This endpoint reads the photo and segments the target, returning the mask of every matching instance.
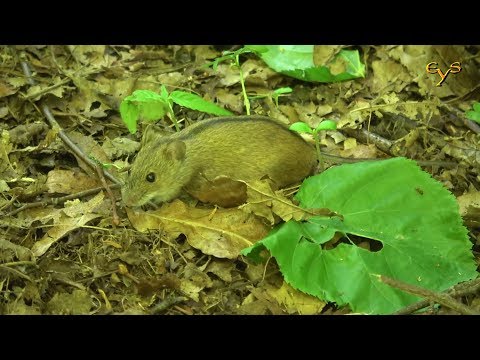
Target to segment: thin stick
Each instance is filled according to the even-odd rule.
[[[112,207],[113,218],[112,223],[117,226],[120,224],[120,220],[117,213],[116,208],[116,201],[111,189],[107,183],[104,176],[103,170],[100,164],[97,164],[96,168],[95,168],[104,188],[105,188],[110,199],[111,199]]]
[[[477,293],[480,289],[480,278],[478,278],[464,283],[458,284],[445,291],[447,294],[453,297],[460,297],[468,295]],[[409,305],[399,310],[394,313],[396,315],[401,315],[410,314],[423,308],[427,307],[431,302],[430,300],[422,300],[415,303]]]
[[[88,165],[93,169],[96,169],[96,163],[83,153],[83,151],[67,136],[58,123],[55,119],[47,105],[43,105],[42,110],[46,118],[50,125],[54,129],[59,129],[58,135],[65,144],[81,159]],[[34,85],[35,81],[32,76],[29,66],[26,62],[22,62],[21,65],[25,75],[27,78],[30,85]],[[121,182],[112,175],[104,169],[103,170],[104,175],[115,184],[120,184]]]
[[[480,315],[480,313],[470,308],[458,301],[453,298],[449,295],[445,293],[437,293],[427,289],[413,285],[402,282],[398,280],[393,279],[383,275],[378,275],[379,278],[383,283],[414,295],[420,296],[447,307],[462,314],[469,315]]]
[[[15,210],[11,212],[6,214],[5,216],[12,216],[16,214],[29,208],[42,207],[53,204],[53,205],[62,204],[66,201],[84,197],[97,193],[105,189],[102,187],[98,187],[96,188],[90,189],[73,194],[61,197],[53,198],[42,201],[31,203],[26,204]],[[119,189],[122,185],[116,184],[109,188],[115,189]]]
[[[45,116],[49,122],[52,128],[58,128],[59,130],[58,135],[67,146],[80,158],[88,165],[93,169],[96,169],[97,163],[84,154],[82,150],[67,136],[63,130],[61,130],[59,125],[56,121],[51,113],[49,108],[47,105],[43,105],[42,108]],[[117,179],[107,171],[104,168],[102,171],[107,178],[116,184],[120,184],[120,181]]]

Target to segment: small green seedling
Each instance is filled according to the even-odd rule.
[[[480,104],[479,102],[475,102],[473,105],[473,110],[468,111],[466,112],[466,116],[467,118],[480,124]]]
[[[283,87],[277,89],[270,93],[262,95],[256,95],[249,98],[252,99],[258,99],[270,97],[275,103],[276,107],[278,107],[278,100],[280,96],[285,96],[293,91],[290,87]]]
[[[308,133],[313,135],[315,142],[317,154],[320,166],[320,171],[324,170],[323,158],[321,154],[318,133],[321,131],[336,130],[336,123],[332,120],[324,120],[314,129],[310,128],[310,126],[303,122],[296,122],[290,126],[290,130],[292,130],[301,133]]]
[[[112,163],[104,163],[92,155],[90,155],[89,158],[90,159],[100,166],[102,168],[108,170],[112,168],[113,167],[117,169],[117,170],[121,170],[124,169],[120,166]]]
[[[241,68],[239,58],[241,54],[253,52],[248,49],[243,47],[243,48],[237,50],[233,52],[229,51],[225,51],[222,56],[217,58],[212,62],[205,65],[208,67],[212,66],[212,69],[215,70],[217,69],[219,63],[226,61],[233,61],[232,66],[236,66],[239,70],[241,87],[242,87],[242,93],[244,101],[244,107],[245,105],[247,115],[250,115],[250,103],[246,91],[244,77],[243,72]]]
[[[232,115],[232,113],[216,105],[205,100],[198,95],[182,91],[174,91],[169,93],[163,84],[160,90],[160,94],[149,90],[136,90],[131,95],[124,98],[120,106],[120,113],[122,118],[128,129],[132,134],[136,132],[137,123],[139,119],[147,121],[154,121],[164,117],[167,113],[174,124],[177,131],[181,130],[180,129],[173,110],[173,103],[195,110],[202,111],[213,115],[224,116]]]

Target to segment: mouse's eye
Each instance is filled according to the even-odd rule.
[[[149,182],[154,182],[156,177],[155,178],[155,173],[152,172],[148,174],[147,173],[146,180]]]

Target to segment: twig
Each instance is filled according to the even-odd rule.
[[[153,314],[158,314],[163,312],[175,305],[182,302],[184,302],[189,299],[183,296],[176,296],[172,294],[156,305],[150,309],[150,313]]]
[[[81,159],[88,165],[93,169],[96,169],[96,163],[85,155],[81,149],[69,138],[61,128],[51,113],[49,107],[46,105],[42,105],[42,110],[46,118],[50,125],[54,129],[59,129],[58,134],[62,141]],[[28,79],[29,84],[33,85],[35,82],[31,75],[31,72],[27,63],[22,61],[21,65],[25,75]],[[104,175],[115,184],[120,184],[120,181],[117,179],[107,171],[104,168],[103,171]]]
[[[43,111],[52,128],[58,128],[59,130],[58,135],[67,146],[80,158],[87,164],[94,169],[96,169],[97,163],[84,154],[82,150],[65,134],[63,130],[61,130],[59,125],[54,118],[49,109],[48,105],[43,105],[42,108]],[[110,180],[116,184],[120,184],[120,181],[103,168],[102,170],[105,176]]]
[[[383,160],[383,158],[350,158],[329,154],[321,151],[323,157],[334,163],[354,163],[364,161],[374,161]],[[418,165],[423,166],[442,166],[446,168],[453,168],[458,166],[462,166],[462,165],[452,161],[439,161],[419,160],[411,159],[416,161]]]
[[[104,176],[103,170],[100,164],[97,164],[96,168],[95,168],[103,186],[107,192],[108,195],[111,200],[113,217],[112,223],[117,226],[120,224],[120,220],[117,213],[116,208],[116,201],[111,189],[107,183]]]
[[[15,210],[11,212],[6,214],[7,217],[12,216],[16,214],[29,208],[40,207],[46,206],[51,204],[55,205],[64,203],[66,201],[87,196],[93,194],[95,194],[104,189],[103,187],[98,187],[91,189],[87,190],[61,197],[53,198],[47,200],[31,203],[26,204]],[[118,189],[122,186],[119,184],[114,184],[110,188],[114,189]]]
[[[0,265],[0,269],[3,269],[9,272],[13,273],[18,276],[22,278],[31,282],[33,282],[33,280],[31,278],[20,271],[5,265],[1,264]]]
[[[32,99],[36,97],[44,94],[48,92],[66,84],[70,82],[72,80],[69,78],[65,78],[58,83],[46,88],[45,88],[38,92],[30,95],[25,95],[23,98],[26,100]]]
[[[480,290],[480,278],[478,278],[464,283],[458,284],[445,291],[449,296],[456,297],[460,297],[475,293]],[[430,300],[422,300],[415,303],[409,305],[399,310],[394,313],[396,315],[402,315],[414,313],[414,312],[426,307],[431,303]]]
[[[364,129],[353,129],[343,128],[342,131],[364,143],[374,143],[377,148],[386,153],[390,154],[390,150],[393,144],[391,141],[376,134],[368,131]]]
[[[460,302],[456,300],[446,293],[437,293],[427,289],[413,285],[402,282],[398,280],[393,279],[383,275],[378,275],[379,279],[384,283],[392,287],[394,287],[414,295],[420,296],[447,307],[462,314],[469,315],[480,315],[480,313],[468,307]]]

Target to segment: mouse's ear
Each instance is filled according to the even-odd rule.
[[[165,154],[165,158],[169,160],[175,160],[180,161],[184,159],[185,158],[186,150],[186,144],[182,141],[178,140],[174,140],[166,144],[164,152]]]
[[[161,138],[172,134],[172,133],[162,129],[152,124],[149,124],[144,131],[141,142],[141,146],[143,146],[148,143],[157,140]]]

